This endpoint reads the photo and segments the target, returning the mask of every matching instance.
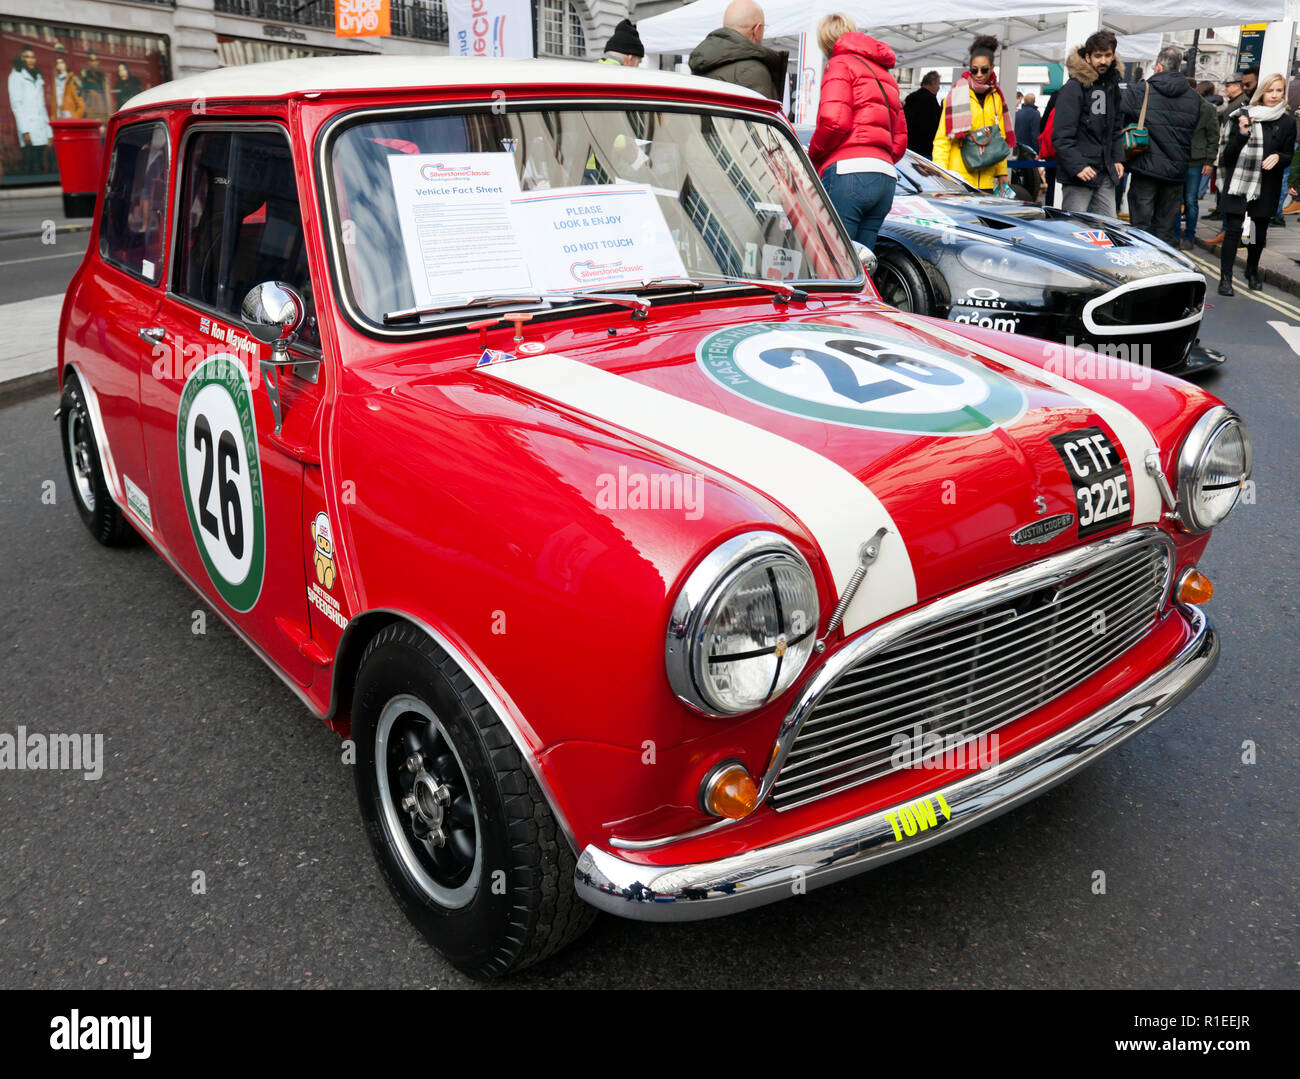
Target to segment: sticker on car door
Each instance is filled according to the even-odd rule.
[[[183,497],[193,537],[206,570],[218,594],[235,612],[247,612],[256,604],[261,591],[266,556],[262,482],[251,385],[243,363],[231,354],[221,354],[208,358],[189,375],[181,392],[177,422],[178,454]]]

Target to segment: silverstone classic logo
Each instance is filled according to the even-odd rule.
[[[825,422],[892,432],[938,435],[978,434],[1013,422],[1023,413],[1027,402],[1019,387],[1002,375],[979,364],[924,345],[852,328],[814,323],[779,324],[761,323],[729,328],[710,335],[697,348],[697,359],[705,373],[730,391],[769,408]]]

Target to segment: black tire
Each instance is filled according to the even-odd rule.
[[[580,899],[573,887],[576,858],[511,737],[473,684],[439,647],[415,627],[399,622],[380,631],[363,653],[354,696],[352,735],[357,748],[357,791],[363,822],[385,880],[401,908],[434,948],[461,972],[483,981],[525,968],[564,948],[588,928],[598,912]],[[408,762],[418,754],[418,769]]]
[[[78,513],[90,533],[99,543],[110,547],[119,546],[132,540],[136,534],[109,494],[83,391],[75,374],[65,377],[59,416],[59,434],[69,482]]]
[[[920,315],[930,315],[934,313],[934,300],[924,272],[908,254],[893,248],[888,248],[878,253],[878,264],[874,280],[884,302],[900,310],[907,311]]]

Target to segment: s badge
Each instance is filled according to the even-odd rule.
[[[1050,441],[1063,461],[1075,492],[1080,538],[1120,525],[1131,523],[1132,507],[1128,479],[1120,453],[1100,428],[1092,427],[1050,437]]]

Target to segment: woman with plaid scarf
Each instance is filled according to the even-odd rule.
[[[1225,236],[1221,247],[1219,295],[1233,296],[1233,271],[1239,244],[1244,239],[1247,245],[1246,279],[1250,290],[1262,289],[1259,266],[1270,218],[1275,214],[1282,186],[1286,162],[1290,160],[1296,141],[1296,124],[1286,113],[1286,85],[1282,74],[1273,74],[1261,80],[1249,107],[1238,109],[1228,115],[1220,150],[1220,183]]]
[[[989,35],[978,35],[971,44],[969,68],[954,81],[942,108],[941,120],[934,138],[932,160],[983,191],[1013,197],[1008,181],[1007,158],[1015,146],[1014,123],[1008,120],[1009,109],[994,72],[994,58],[999,46],[997,38]],[[972,132],[993,128],[1004,138],[1008,155],[975,169],[968,168],[962,156],[962,143]]]

